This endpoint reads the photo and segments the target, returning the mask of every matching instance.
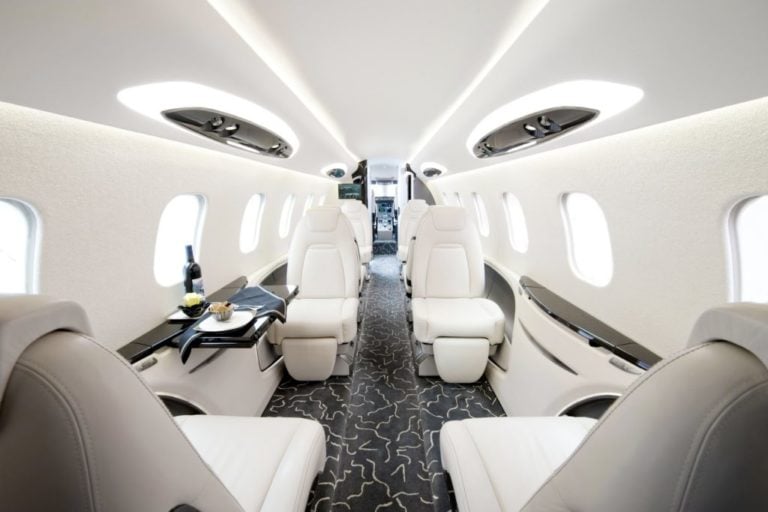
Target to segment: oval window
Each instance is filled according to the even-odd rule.
[[[205,213],[205,198],[200,195],[185,194],[174,197],[167,205],[162,213],[158,227],[155,249],[154,266],[154,273],[156,281],[162,286],[168,287],[183,282],[183,268],[186,260],[185,245],[193,245],[195,259],[199,262],[200,254],[200,242]]]
[[[526,222],[522,207],[518,199],[514,194],[508,192],[503,194],[503,201],[506,214],[509,240],[512,248],[521,253],[527,252],[529,242]]]
[[[732,300],[736,301],[768,303],[768,195],[746,199],[735,206],[729,218],[731,250],[731,274]]]
[[[566,234],[570,264],[575,275],[581,279],[595,286],[606,286],[611,280],[613,273],[613,261],[611,244],[607,221],[601,208],[594,198],[584,193],[567,193],[562,196],[562,211]]]
[[[280,238],[286,238],[290,232],[292,216],[293,211],[295,203],[295,196],[291,193],[286,199],[282,208],[281,217],[279,225],[279,234]]]
[[[264,207],[265,199],[263,194],[255,194],[249,201],[246,206],[243,216],[240,235],[240,249],[242,253],[249,253],[257,248],[259,241],[262,217]]]

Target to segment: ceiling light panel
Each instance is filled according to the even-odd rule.
[[[163,112],[196,107],[231,115],[274,133],[285,141],[292,149],[292,155],[295,155],[299,147],[299,139],[287,123],[270,111],[252,102],[231,94],[199,84],[188,82],[162,82],[131,87],[121,90],[117,96],[119,101],[128,108],[155,120],[180,128],[178,124],[170,121]]]
[[[596,80],[580,80],[561,83],[539,90],[517,99],[495,110],[482,119],[471,133],[466,143],[468,151],[474,156],[477,142],[491,133],[515,120],[540,112],[563,106],[593,110],[600,113],[588,123],[593,125],[609,119],[637,104],[644,96],[642,89],[632,86]],[[524,149],[521,145],[517,150]],[[523,146],[528,148],[533,144]]]

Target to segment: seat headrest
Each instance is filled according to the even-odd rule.
[[[341,209],[344,214],[362,214],[366,208],[362,201],[349,199],[350,200],[341,200]]]
[[[422,212],[420,213],[426,212],[429,206],[425,200],[421,199],[413,199],[406,203],[405,209],[411,212]]]
[[[82,307],[75,302],[65,301],[42,295],[0,295],[0,404],[11,374],[19,357],[36,340],[54,331],[65,330],[89,335],[91,331],[88,318]]]
[[[707,310],[698,319],[694,326],[688,342],[689,348],[710,341],[725,341],[739,346],[749,351],[759,358],[764,365],[768,366],[768,304],[744,303],[724,305]]]
[[[467,220],[467,213],[465,209],[461,207],[447,206],[432,206],[427,213],[431,215],[434,228],[439,231],[460,231],[465,228]]]
[[[333,231],[336,229],[339,218],[341,214],[341,208],[334,206],[311,207],[306,213],[306,222],[309,232],[326,232]]]

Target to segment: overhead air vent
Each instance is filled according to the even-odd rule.
[[[344,177],[347,173],[347,166],[342,163],[335,163],[325,167],[321,170],[321,174],[334,179],[340,179]]]
[[[424,177],[429,178],[435,178],[447,173],[447,169],[444,166],[434,162],[423,162],[420,167],[421,173]]]
[[[559,107],[538,112],[515,120],[502,126],[486,135],[475,144],[473,152],[476,157],[484,158],[502,155],[509,153],[554,139],[592,120],[600,113],[596,110],[578,107]]]
[[[215,141],[260,154],[281,158],[289,158],[293,152],[291,145],[274,133],[264,128],[232,115],[214,110],[199,108],[180,108],[162,111],[162,115],[168,120],[186,129]]]
[[[479,159],[503,155],[529,148],[573,132],[576,128],[595,125],[604,122],[631,107],[643,98],[643,90],[633,86],[594,80],[577,80],[557,84],[535,91],[503,105],[486,115],[472,131],[466,141],[468,152]]]
[[[119,101],[129,108],[150,118],[227,145],[261,155],[283,158],[295,156],[299,148],[299,139],[287,123],[270,111],[252,102],[225,92],[199,84],[188,82],[159,82],[131,87],[121,90],[117,96]]]

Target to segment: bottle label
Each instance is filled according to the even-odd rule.
[[[206,296],[205,295],[202,276],[201,278],[194,279],[192,280],[192,284],[193,292],[198,294],[202,296]]]

